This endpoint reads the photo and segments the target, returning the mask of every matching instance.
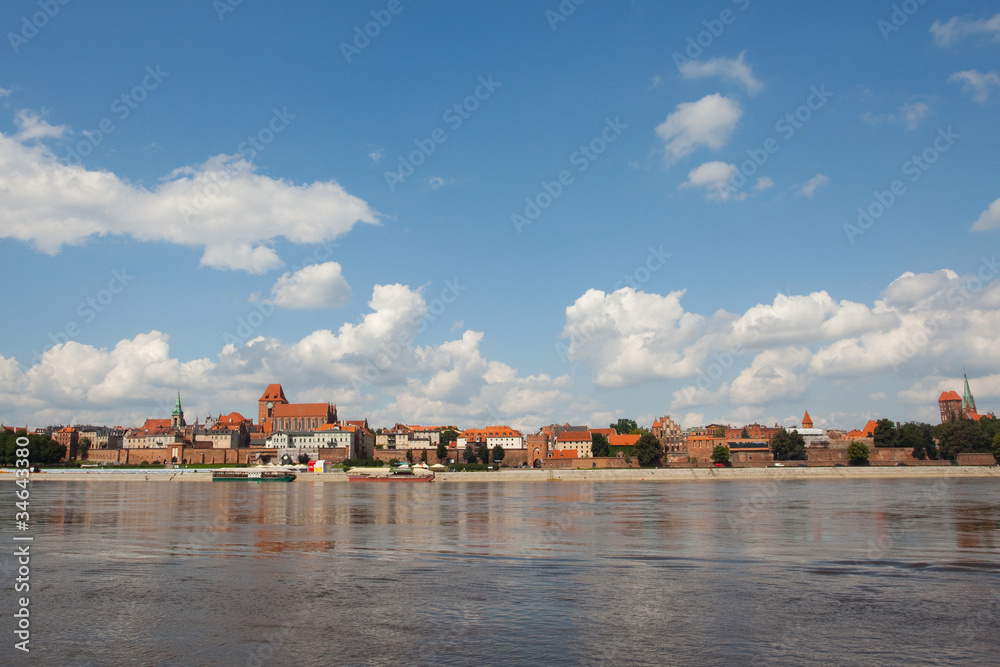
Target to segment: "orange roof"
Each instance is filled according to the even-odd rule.
[[[582,441],[591,442],[592,439],[589,431],[562,431],[557,438],[557,442],[571,442]]]
[[[813,422],[807,410],[806,410],[802,421],[803,427],[806,428],[805,425],[807,423],[811,425]]]
[[[652,425],[652,427],[653,429],[660,428],[661,425],[659,419],[655,419]]]
[[[66,433],[71,433],[76,432],[76,429],[72,427],[65,427],[59,430],[59,432]]]
[[[264,393],[259,400],[262,401],[278,401],[287,402],[282,388],[280,384],[275,383],[268,385]]]
[[[325,418],[330,407],[329,404],[324,403],[302,404],[286,404],[275,404],[272,413],[273,417],[320,417]]]
[[[942,393],[938,400],[939,402],[944,401],[960,401],[962,400],[961,396],[954,391],[947,391]]]
[[[590,429],[590,434],[600,434],[606,437],[610,437],[617,434],[616,430],[612,428],[605,428],[603,429]]]
[[[505,426],[494,426],[478,429],[467,429],[460,435],[466,439],[478,437],[521,437],[521,433],[510,428],[511,427]],[[587,439],[589,440],[589,434]]]
[[[874,437],[874,431],[877,426],[877,422],[874,420],[869,420],[862,430],[865,437]]]
[[[552,453],[553,458],[578,458],[578,452],[575,450],[553,450]]]
[[[623,434],[621,435],[613,435],[609,437],[609,445],[617,447],[634,446],[636,445],[641,436],[638,434]]]
[[[141,428],[149,431],[166,429],[171,426],[171,419],[147,419]]]

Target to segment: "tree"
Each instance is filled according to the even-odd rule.
[[[479,460],[483,463],[489,463],[489,448],[485,442],[479,442],[476,448],[476,455]]]
[[[783,427],[772,435],[770,442],[770,449],[776,461],[785,460],[806,460],[805,445],[804,437],[797,431],[789,432]]]
[[[78,452],[80,460],[86,460],[88,457],[89,451],[92,445],[92,441],[89,437],[85,437],[80,440],[78,447]]]
[[[636,445],[636,456],[638,461],[641,466],[647,467],[659,465],[663,454],[663,449],[658,439],[654,436],[648,433],[641,436]]]
[[[466,463],[477,463],[477,458],[475,449],[471,443],[466,445],[463,455],[463,457]]]
[[[638,425],[636,421],[631,419],[621,418],[616,422],[609,425],[609,427],[615,429],[616,433],[620,435],[633,433],[633,432],[638,430]]]
[[[421,455],[420,459],[422,463],[427,463],[428,458],[426,449],[425,449],[421,451]]]
[[[912,422],[908,422],[897,429],[896,446],[911,449],[913,457],[922,460],[928,457],[933,458],[938,457],[933,437],[933,429],[929,424]]]
[[[977,421],[966,419],[943,423],[934,428],[934,434],[939,442],[939,456],[944,459],[954,459],[958,453],[983,453],[991,451],[991,443],[984,430]]]
[[[1000,462],[1000,431],[995,436],[992,442],[992,447],[995,458]]]
[[[745,426],[742,430],[740,437],[742,439],[749,439],[749,435],[748,431]]]
[[[498,463],[504,459],[505,455],[505,450],[501,445],[497,444],[493,449],[493,461]]]
[[[411,464],[413,463],[413,454],[412,450],[408,449],[406,451],[406,458],[408,463]]]
[[[869,449],[864,443],[857,441],[852,441],[848,447],[847,452],[851,465],[867,465],[869,461]]]
[[[297,457],[297,462],[304,465],[308,464],[310,460],[310,455],[304,452],[300,452]]]
[[[896,427],[894,422],[886,417],[878,420],[873,433],[874,446],[879,447],[891,447],[896,446],[896,441],[898,436]]]
[[[19,458],[16,451],[21,447],[17,443],[18,437],[27,437],[29,441],[28,448],[28,460],[31,465],[48,464],[61,462],[66,455],[66,447],[43,435],[36,434],[20,435],[10,431],[0,433],[0,465],[9,466],[14,466]]]
[[[721,463],[728,467],[731,463],[730,450],[728,446],[719,444],[714,447],[711,456],[711,460],[715,463]]]
[[[445,444],[446,446],[456,441],[460,433],[456,430],[451,428],[442,430],[440,437],[440,442]]]
[[[713,432],[713,437],[716,438],[721,439],[726,437],[726,428],[721,426]]]
[[[592,455],[595,457],[606,457],[610,455],[610,446],[607,438],[603,434],[595,433],[592,436]]]
[[[444,440],[440,440],[437,446],[436,453],[440,462],[446,459],[448,454],[448,447]]]

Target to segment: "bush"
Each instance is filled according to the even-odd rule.
[[[731,466],[731,459],[729,447],[725,445],[716,445],[713,449],[711,456],[711,460],[715,463],[721,463],[726,466]]]
[[[359,467],[381,467],[385,465],[384,461],[376,459],[359,459],[347,459],[343,462],[344,468]]]
[[[869,449],[864,443],[857,441],[852,441],[849,445],[847,451],[851,466],[852,465],[867,465],[869,462]]]

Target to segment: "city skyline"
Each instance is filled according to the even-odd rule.
[[[866,4],[858,0],[823,8],[735,0],[697,7],[518,2],[474,9],[453,1],[428,7],[405,1],[266,8],[223,2],[183,2],[140,15],[63,4],[36,21],[41,4],[17,1],[0,8],[7,64],[0,78],[0,251],[8,291],[0,355],[0,420],[9,425],[87,423],[130,426],[168,415],[179,389],[189,416],[236,412],[251,417],[260,386],[279,381],[301,401],[333,401],[344,416],[377,424],[506,424],[526,432],[556,421],[601,426],[626,416],[645,426],[667,413],[687,427],[713,423],[794,423],[809,409],[819,428],[858,428],[872,418],[938,423],[937,396],[960,387],[965,369],[982,405],[1000,403],[999,187],[997,182],[1000,16],[989,2]]]

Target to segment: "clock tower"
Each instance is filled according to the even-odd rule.
[[[260,398],[258,402],[259,407],[258,412],[258,425],[262,430],[265,424],[273,415],[273,410],[276,405],[288,403],[280,384],[270,384]]]

